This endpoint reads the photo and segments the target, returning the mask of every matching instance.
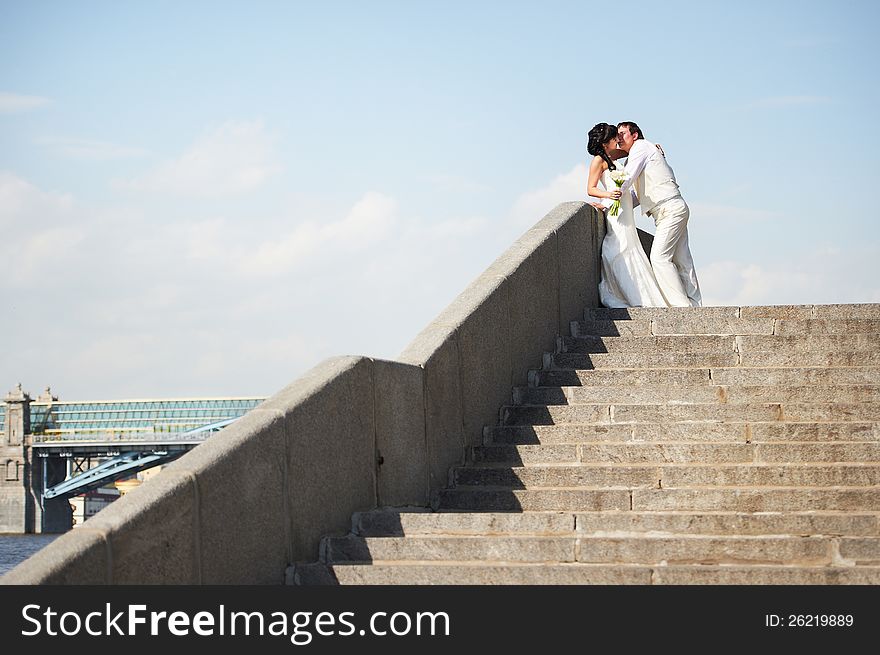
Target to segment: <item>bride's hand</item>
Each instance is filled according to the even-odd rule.
[[[615,189],[609,192],[609,198],[613,200],[617,200],[620,199],[621,195],[622,195],[620,190],[619,189]]]
[[[602,204],[595,202],[590,202],[589,204],[598,210],[602,212],[604,212],[606,208]]]

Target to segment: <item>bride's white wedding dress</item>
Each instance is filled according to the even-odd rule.
[[[664,307],[668,306],[659,287],[649,260],[639,240],[635,223],[633,205],[631,194],[627,192],[620,198],[620,210],[618,216],[611,216],[609,211],[605,211],[606,233],[601,250],[601,280],[599,286],[599,297],[603,306],[612,308],[629,307]],[[605,170],[600,181],[606,191],[617,188],[610,176],[610,170]]]

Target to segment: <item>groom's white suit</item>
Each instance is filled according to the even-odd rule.
[[[643,212],[653,218],[656,228],[650,259],[658,284],[669,306],[701,306],[701,293],[688,243],[687,223],[689,218],[689,209],[682,197],[672,169],[667,162],[662,152],[655,144],[641,138],[632,143],[625,168],[627,178],[620,190],[625,194],[632,186]]]

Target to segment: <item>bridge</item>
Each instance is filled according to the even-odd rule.
[[[59,401],[48,388],[34,402],[19,384],[0,405],[0,435],[4,436],[0,454],[5,474],[0,483],[0,532],[62,532],[70,529],[72,522],[70,499],[130,477],[141,471],[173,461],[257,406],[264,399],[255,397],[76,401]]]

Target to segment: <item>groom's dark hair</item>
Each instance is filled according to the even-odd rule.
[[[623,121],[625,122],[621,122],[616,126],[619,128],[623,126],[626,126],[631,134],[639,133],[636,140],[645,138],[642,132],[636,123],[628,121]]]

